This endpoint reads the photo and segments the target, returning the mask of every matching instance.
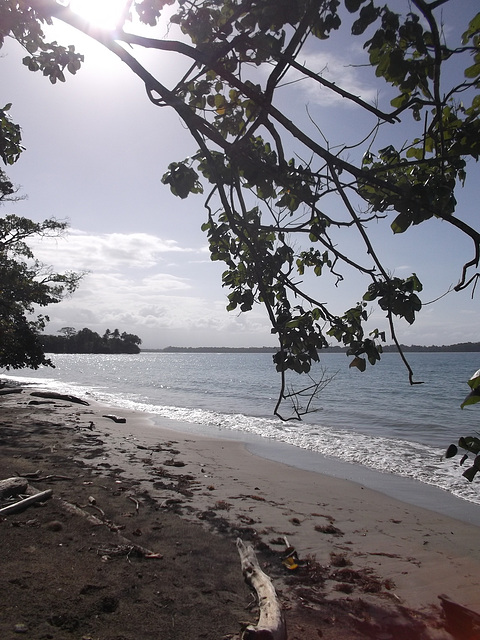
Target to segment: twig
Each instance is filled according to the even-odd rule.
[[[139,502],[132,496],[127,496],[129,500],[130,500],[135,503],[136,512],[138,513],[139,509]]]
[[[53,493],[51,489],[49,489],[42,492],[36,493],[13,504],[4,507],[0,509],[0,516],[7,515],[12,513],[16,513],[25,509],[35,503],[43,502],[51,498]]]

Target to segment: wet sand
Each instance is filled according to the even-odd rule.
[[[234,542],[238,536],[254,545],[265,571],[271,576],[287,616],[289,638],[431,638],[480,637],[445,620],[438,596],[442,594],[480,614],[480,564],[477,526],[402,502],[360,484],[259,457],[247,449],[242,442],[183,433],[155,425],[150,416],[88,401],[89,405],[31,397],[29,387],[19,393],[0,396],[0,478],[40,472],[31,482],[37,489],[53,488],[54,500],[0,520],[0,542],[7,551],[0,580],[1,590],[9,595],[0,622],[0,638],[16,638],[15,625],[26,625],[32,638],[91,638],[97,640],[167,638],[233,638],[239,633],[241,621],[255,621],[250,592],[243,582]],[[121,536],[163,556],[157,560],[114,555],[116,531],[108,523],[121,527]],[[61,500],[77,505],[107,524],[95,527],[63,511]],[[290,571],[282,560],[287,543],[295,549],[298,568]],[[54,580],[72,562],[60,587]],[[105,415],[121,416],[126,422],[116,423]],[[55,520],[60,523],[57,532],[47,526]],[[63,613],[55,617],[55,597]]]

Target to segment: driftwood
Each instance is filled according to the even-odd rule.
[[[4,388],[0,389],[0,395],[5,395],[15,393],[22,393],[23,389],[21,387],[17,387],[9,388],[11,387],[7,388]]]
[[[20,477],[14,477],[0,480],[0,498],[4,498],[20,494],[24,494],[26,492],[28,485],[28,480]]]
[[[37,391],[29,393],[31,396],[44,398],[48,398],[67,401],[70,402],[84,405],[89,406],[88,402],[75,396],[68,394],[62,394],[54,392],[46,391]]]
[[[237,548],[240,556],[242,571],[246,582],[256,592],[260,611],[259,619],[256,626],[249,625],[243,630],[242,640],[287,640],[286,626],[282,610],[274,587],[269,577],[264,573],[260,567],[252,545],[245,545],[241,539],[237,539]]]
[[[36,493],[25,498],[10,505],[4,507],[0,509],[0,516],[8,515],[12,513],[17,513],[34,504],[39,502],[43,502],[52,497],[52,491],[53,490],[49,489],[44,491]]]
[[[105,414],[107,415],[103,415],[102,417],[110,419],[114,422],[117,423],[126,423],[126,419],[127,418],[118,416],[111,414]]]

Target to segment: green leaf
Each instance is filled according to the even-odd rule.
[[[465,69],[464,74],[466,78],[473,78],[471,79],[478,77],[480,74],[480,63],[477,63]]]
[[[407,93],[402,93],[402,94],[398,96],[390,101],[391,106],[397,109],[402,107],[407,104],[411,96]]]
[[[480,402],[480,390],[477,389],[473,391],[468,395],[466,397],[460,406],[462,409],[466,406],[472,405],[477,403]]]
[[[476,473],[477,475],[478,469],[474,466],[472,466],[466,470],[462,475],[464,477],[470,482],[474,480]]]
[[[349,364],[349,368],[358,368],[363,373],[366,369],[366,363],[365,359],[359,357],[355,357]]]
[[[391,224],[392,231],[396,234],[405,232],[409,228],[411,224],[411,220],[410,216],[404,213],[400,213]]]
[[[361,5],[365,0],[345,0],[345,6],[348,11],[348,12],[353,13],[357,12]]]
[[[458,454],[458,449],[456,445],[452,444],[447,448],[445,455],[446,458],[451,458]]]
[[[472,376],[468,381],[467,383],[472,390],[479,389],[480,389],[480,370],[479,368]]]
[[[368,27],[371,24],[376,20],[380,13],[380,9],[376,8],[373,3],[373,0],[366,6],[361,9],[359,18],[354,22],[351,29],[352,35],[361,35]]]
[[[476,455],[480,453],[480,439],[473,436],[459,437],[458,446]]]

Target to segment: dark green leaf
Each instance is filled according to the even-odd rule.
[[[446,454],[445,452],[445,457],[448,458],[454,457],[458,453],[458,449],[456,445],[452,444],[447,448]]]
[[[473,466],[464,471],[462,475],[470,482],[474,480],[476,473],[477,475],[478,469]]]
[[[366,363],[365,359],[359,357],[355,357],[349,364],[349,368],[357,368],[362,372],[366,370]]]
[[[411,224],[411,218],[408,214],[400,213],[395,219],[391,225],[392,232],[396,234],[405,232],[409,228]]]

